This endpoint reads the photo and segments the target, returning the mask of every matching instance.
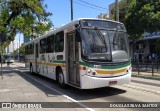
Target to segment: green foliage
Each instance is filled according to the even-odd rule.
[[[19,49],[19,54],[21,55],[25,55],[25,46],[21,46]]]
[[[2,50],[2,53],[5,53],[5,49],[10,43],[10,41],[6,41],[6,43],[5,41],[1,47],[0,45],[0,53]]]
[[[142,37],[142,36],[144,33],[145,32],[153,33],[154,32],[160,31],[160,0],[132,0],[132,2],[129,8],[128,14],[126,14],[126,24],[127,30],[130,36],[130,37],[134,38],[138,38]]]
[[[22,46],[18,49],[14,50],[13,54],[14,54],[15,57],[18,53],[22,56],[26,55],[25,54],[25,47],[23,43]]]
[[[133,0],[121,0],[119,3],[119,21],[125,24],[125,16],[128,12],[129,5],[130,5]]]
[[[44,11],[47,6],[46,4],[43,4],[43,0],[0,0],[0,32],[5,32],[8,36],[8,41],[12,41],[15,39],[15,35],[20,32],[29,37],[35,38],[37,35],[42,34],[46,31],[48,30],[52,27],[52,23],[49,18],[52,14],[48,12]]]
[[[121,0],[119,3],[119,21],[123,23],[125,23],[125,16],[128,12],[129,5],[131,4],[132,0]],[[115,5],[114,7],[111,11],[111,19],[115,20],[115,15],[116,13],[115,9]]]

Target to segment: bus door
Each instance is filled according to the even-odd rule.
[[[39,52],[38,43],[36,43],[35,52],[35,65],[36,71],[35,69],[36,73],[38,73],[38,63],[37,59],[39,58]]]
[[[70,33],[68,34],[67,35],[67,51],[68,49],[67,57],[68,69],[69,83],[76,85],[78,85],[79,87],[80,83],[80,79],[79,64],[79,49],[78,42],[75,41],[75,33]]]

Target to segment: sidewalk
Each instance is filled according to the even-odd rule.
[[[160,81],[160,73],[157,77],[157,75],[152,76],[152,74],[147,74],[149,73],[141,72],[138,76],[138,72],[132,72],[132,77],[143,78],[145,79],[158,80]]]
[[[5,64],[3,64],[3,79],[0,78],[0,102],[63,102],[74,102],[66,98],[61,94],[53,90],[49,89],[46,87],[38,83],[33,83],[33,82],[34,81],[28,78],[24,76],[26,75],[20,72],[15,68],[17,68],[15,64],[16,64],[23,67],[24,65],[24,63],[14,63],[9,65],[13,67],[7,67],[7,65]],[[84,109],[79,108],[71,108],[70,111],[72,111],[79,110],[77,111],[86,110],[83,108]],[[55,109],[49,108],[51,109],[44,108],[43,111],[50,111],[57,110],[58,109]],[[39,109],[28,109],[31,111],[36,111]],[[63,109],[58,108],[59,111],[60,110],[68,110],[65,108],[61,108]],[[9,110],[5,109],[0,109],[0,111],[8,110],[7,111]],[[14,110],[16,111],[17,109],[15,108]],[[29,81],[33,81],[31,82]],[[21,110],[23,110],[22,108]]]
[[[25,63],[23,62],[13,62],[15,63],[11,63],[20,67],[25,67]]]

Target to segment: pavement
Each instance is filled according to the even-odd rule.
[[[20,66],[23,67],[25,66],[24,63],[12,63],[9,68],[6,64],[3,64],[3,79],[2,79],[0,74],[0,101],[0,106],[1,107],[3,103],[20,102],[58,102],[62,103],[65,102],[74,102],[69,99],[65,97],[61,94],[51,89],[41,85],[41,90],[39,87],[40,84],[36,83],[37,84],[33,84],[29,79],[27,81],[27,76],[26,78],[24,73],[16,69]],[[82,110],[81,106],[80,108],[72,108],[68,110],[73,111],[82,111],[87,109],[83,108]],[[53,110],[52,108],[43,108],[43,111],[53,111]],[[40,106],[38,109],[32,108],[28,109],[31,111],[35,111],[39,110]],[[8,108],[3,108],[1,109],[0,107],[0,111],[8,111]],[[63,110],[63,111],[68,109],[64,108],[61,108],[63,109],[58,108],[56,109],[54,109],[55,110],[59,109],[59,111]],[[15,108],[12,110],[16,111],[20,109]],[[21,70],[26,70],[22,68],[21,68]],[[51,104],[50,106],[47,107],[51,107]]]
[[[24,63],[12,63],[9,68],[6,64],[3,64],[3,78],[2,80],[0,76],[0,102],[74,102],[61,94],[53,90],[51,90],[45,87],[45,86],[40,89],[37,84],[33,84],[27,80],[26,81],[25,74],[23,76],[23,71],[25,71],[26,70],[25,65]],[[123,87],[131,88],[136,90],[140,90],[160,95],[160,80],[158,79],[156,80],[151,77],[150,78],[146,78],[142,76],[138,77],[140,76],[133,75],[132,78],[131,83],[129,84],[123,85]],[[79,108],[73,109],[75,108],[68,109],[73,111],[78,110],[78,111],[87,110],[85,109]],[[42,109],[48,111],[52,110],[54,109]],[[31,111],[37,111],[37,109],[31,109]],[[21,67],[21,71],[18,70],[19,67]],[[63,108],[58,110],[67,110]],[[0,109],[0,111],[5,111],[1,109]]]

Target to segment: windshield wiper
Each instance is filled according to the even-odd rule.
[[[94,27],[95,30],[99,38],[104,45],[105,45],[106,51],[107,53],[107,46],[104,35],[98,30],[98,27]]]

